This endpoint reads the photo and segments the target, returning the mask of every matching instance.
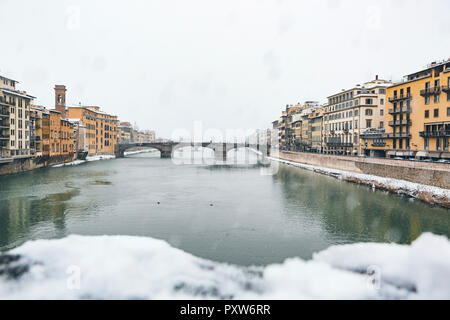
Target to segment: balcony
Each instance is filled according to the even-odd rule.
[[[404,119],[406,120],[389,121],[389,126],[393,127],[398,126],[406,125],[410,126],[412,121]]]
[[[411,134],[409,133],[404,132],[400,133],[396,132],[398,133],[390,133],[385,136],[388,138],[411,138]]]
[[[446,86],[442,86],[442,91],[448,93],[450,92],[450,84]]]
[[[384,142],[373,142],[372,145],[372,147],[385,147],[386,145],[386,143]]]
[[[396,96],[394,96],[391,98],[389,98],[389,102],[391,102],[392,103],[401,101],[411,99],[411,94],[409,93],[405,94],[401,94]]]
[[[419,132],[419,135],[424,138],[441,137],[450,137],[450,131],[442,130],[437,130],[435,131],[425,131]]]
[[[341,142],[327,142],[327,146],[332,147],[353,147],[353,143]]]
[[[10,116],[10,112],[9,111],[0,109],[0,117],[8,117]]]
[[[393,114],[406,113],[411,113],[411,109],[407,107],[403,107],[401,108],[393,108],[389,109],[389,114]]]
[[[432,88],[427,88],[420,91],[420,95],[425,97],[427,96],[439,94],[441,92],[441,88],[439,87],[430,87]]]

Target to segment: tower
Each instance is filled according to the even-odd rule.
[[[63,114],[63,116],[65,116],[66,106],[66,90],[67,92],[65,85],[55,85],[55,89],[54,87],[55,93],[55,109]]]

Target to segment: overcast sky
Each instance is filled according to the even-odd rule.
[[[19,80],[19,88],[37,97],[38,104],[54,107],[54,84],[65,84],[68,88],[68,103],[77,104],[100,105],[106,112],[117,114],[122,121],[136,122],[141,129],[155,129],[158,136],[170,137],[173,131],[182,128],[191,130],[196,119],[202,121],[204,128],[231,129],[264,128],[277,118],[285,105],[307,100],[325,101],[327,96],[354,85],[373,79],[377,74],[384,79],[400,79],[405,74],[414,72],[432,61],[450,57],[450,0],[419,1],[415,0],[369,1],[332,0],[320,1],[256,0],[224,1],[205,0],[119,1],[42,1],[0,0],[1,45],[0,50],[0,74]]]

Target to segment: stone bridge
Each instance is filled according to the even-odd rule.
[[[135,147],[144,147],[153,148],[159,150],[161,154],[161,158],[171,158],[173,153],[177,149],[187,147],[199,147],[208,148],[214,151],[216,158],[226,159],[228,151],[235,149],[242,148],[252,148],[258,150],[259,152],[263,147],[267,149],[261,151],[265,153],[270,156],[270,144],[248,143],[215,143],[211,142],[193,143],[180,142],[160,143],[155,142],[153,143],[130,143],[118,144],[115,151],[116,157],[124,157],[124,152],[129,149]]]

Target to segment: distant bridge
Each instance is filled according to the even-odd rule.
[[[270,143],[266,143],[262,144],[258,143],[222,143],[204,142],[200,143],[188,142],[176,142],[162,143],[155,142],[151,143],[128,143],[118,144],[115,151],[116,157],[124,157],[125,151],[131,148],[138,147],[142,147],[153,148],[159,150],[161,154],[161,158],[171,158],[173,153],[177,149],[187,147],[198,147],[207,148],[213,150],[216,158],[226,159],[228,151],[235,149],[242,148],[251,148],[255,149],[259,151],[266,152],[266,155],[270,155]],[[263,146],[267,150],[259,150],[263,148]]]

